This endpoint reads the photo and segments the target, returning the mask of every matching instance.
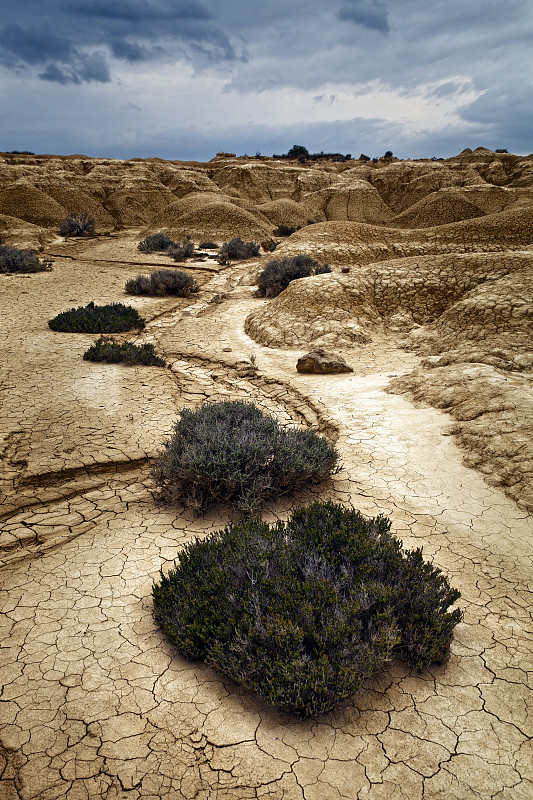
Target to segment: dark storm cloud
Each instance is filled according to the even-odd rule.
[[[84,54],[78,55],[74,63],[67,66],[59,66],[53,63],[48,64],[46,68],[39,76],[43,80],[55,82],[65,85],[70,83],[74,84],[89,83],[93,82],[102,83],[111,82],[110,73],[105,54],[101,52],[94,52],[88,55]]]
[[[129,63],[158,60],[181,60],[200,66],[243,59],[245,49],[241,41],[238,53],[229,37],[218,23],[212,10],[199,0],[104,0],[49,0],[44,10],[42,3],[31,0],[23,3],[6,0],[2,16],[4,25],[0,27],[0,63],[5,67],[19,71],[34,67],[42,67],[38,74],[41,79],[60,83],[107,82],[111,80],[110,58]],[[53,27],[42,19],[46,10],[46,20],[53,20]]]
[[[114,57],[120,59],[127,61],[131,63],[138,61],[143,61],[149,59],[149,54],[146,47],[136,42],[130,42],[125,39],[115,38],[110,39],[110,46]]]
[[[58,36],[45,26],[29,27],[25,30],[16,24],[9,24],[0,29],[0,40],[1,58],[4,65],[20,69],[22,65],[45,66],[44,72],[37,73],[42,80],[55,81],[61,84],[91,82],[110,82],[110,73],[105,54],[100,51],[80,53],[67,38]]]
[[[342,21],[348,21],[383,33],[387,33],[389,29],[388,18],[388,12],[385,3],[378,0],[345,0],[337,13],[338,19]]]
[[[0,46],[4,53],[4,58],[12,58],[14,62],[21,61],[31,65],[41,64],[50,59],[65,63],[71,60],[75,54],[75,50],[72,44],[67,38],[55,35],[52,31],[45,26],[29,26],[26,30],[16,23],[10,23],[0,29]]]
[[[212,13],[202,4],[193,0],[111,0],[99,0],[91,2],[85,2],[85,0],[68,0],[63,4],[66,10],[71,9],[76,15],[101,19],[122,20],[134,24],[159,21],[209,20],[213,18]]]

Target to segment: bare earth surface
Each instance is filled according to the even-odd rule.
[[[188,262],[202,288],[193,299],[124,298],[124,282],[146,268],[170,265],[167,258],[137,252],[144,221],[133,219],[128,230],[82,242],[47,239],[54,271],[27,275],[1,275],[0,374],[1,523],[0,800],[194,800],[273,798],[296,800],[527,800],[533,796],[533,684],[531,438],[531,241],[528,220],[517,225],[514,240],[496,250],[496,234],[449,261],[451,236],[396,227],[381,258],[369,257],[363,219],[309,226],[278,248],[288,254],[317,239],[330,254],[352,224],[350,251],[364,253],[347,276],[339,272],[348,257],[340,244],[333,274],[296,282],[274,301],[254,298],[252,283],[262,259],[220,267],[213,261]],[[287,424],[309,425],[337,440],[343,467],[327,486],[280,501],[263,515],[269,522],[316,498],[332,498],[370,515],[385,513],[406,547],[419,546],[461,592],[462,621],[456,628],[449,662],[421,675],[395,661],[353,699],[325,716],[302,720],[282,714],[200,663],[187,662],[167,642],[152,619],[151,585],[185,542],[222,527],[232,519],[230,508],[212,507],[204,516],[156,502],[148,470],[182,407],[225,397],[252,399]],[[277,190],[266,196],[260,181],[227,169],[215,188],[274,213],[284,197],[322,209],[357,208],[360,194],[382,222],[420,209],[424,197],[440,188],[423,173],[411,182],[404,207],[386,174],[350,185],[342,173],[308,173],[283,165]],[[89,363],[80,357],[96,336],[51,332],[46,323],[57,312],[90,302],[131,302],[149,322],[137,342],[154,342],[170,369]],[[353,367],[354,373],[330,376],[297,374],[296,360],[314,342],[331,346]],[[470,206],[489,216],[505,212],[474,180],[467,157],[460,205],[469,226],[479,223]],[[181,183],[168,180],[169,206],[212,185],[184,169]],[[391,254],[391,240],[401,234],[420,251]],[[517,176],[515,188],[497,190],[527,194],[526,180]]]

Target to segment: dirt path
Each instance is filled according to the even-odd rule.
[[[5,278],[2,285],[5,316],[1,337],[2,530],[3,560],[0,588],[2,639],[0,733],[4,755],[0,767],[0,797],[47,800],[229,798],[336,799],[525,800],[533,794],[531,689],[532,659],[531,593],[533,525],[524,511],[462,464],[462,454],[445,432],[451,420],[435,409],[419,409],[385,390],[390,376],[409,371],[417,360],[384,341],[345,354],[355,373],[345,376],[303,376],[295,372],[296,352],[260,348],[243,333],[244,317],[254,305],[244,267],[207,275],[200,295],[191,302],[135,298],[132,303],[153,319],[142,338],[154,341],[171,366],[169,370],[88,364],[80,356],[95,337],[52,333],[45,321],[61,310],[83,302],[121,300],[124,281],[139,272],[130,238],[70,250],[75,259],[57,259],[53,273]],[[184,542],[227,523],[228,509],[213,508],[203,517],[156,504],[150,491],[149,459],[158,451],[181,406],[221,397],[252,397],[287,422],[308,423],[337,434],[344,468],[320,494],[352,505],[367,514],[386,513],[406,546],[420,546],[462,592],[463,623],[458,626],[449,663],[419,676],[396,662],[350,703],[319,719],[300,721],[279,713],[203,666],[185,661],[165,641],[151,619],[151,583]],[[317,495],[304,493],[269,510],[268,520]],[[254,352],[258,373],[241,364]]]

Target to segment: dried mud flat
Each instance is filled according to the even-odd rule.
[[[253,278],[262,260],[222,267],[205,260],[191,263],[202,289],[192,300],[130,298],[149,323],[137,340],[154,342],[170,369],[127,367],[83,362],[81,356],[95,336],[53,332],[46,326],[53,314],[90,301],[124,301],[123,284],[145,265],[168,265],[168,258],[142,255],[135,249],[146,229],[142,220],[129,220],[129,229],[88,241],[61,243],[38,227],[53,258],[53,272],[2,277],[0,797],[7,800],[281,798],[286,800],[527,800],[532,794],[531,237],[524,177],[505,239],[494,217],[512,212],[483,208],[472,220],[472,201],[502,194],[485,163],[485,178],[472,177],[472,158],[464,155],[461,174],[469,173],[468,198],[453,206],[469,219],[429,228],[401,228],[394,216],[418,213],[423,196],[442,193],[449,209],[451,188],[435,186],[433,166],[403,189],[402,209],[385,166],[364,189],[342,173],[259,164],[252,176],[236,161],[221,165],[216,191],[231,191],[248,215],[294,204],[373,211],[385,229],[364,220],[336,219],[304,228],[277,249],[283,254],[326,251],[334,273],[297,282],[272,302],[253,297]],[[283,500],[264,514],[269,521],[316,497],[332,498],[372,515],[385,512],[406,547],[419,546],[460,591],[464,619],[457,627],[448,663],[420,675],[395,661],[351,701],[329,714],[303,721],[278,712],[200,663],[190,663],[178,655],[156,628],[151,611],[151,584],[172,563],[180,546],[232,520],[228,508],[211,508],[204,516],[162,505],[153,498],[149,461],[160,449],[180,409],[209,399],[250,398],[288,424],[310,425],[336,439],[344,469],[319,490]],[[335,348],[355,371],[349,375],[301,376],[294,364],[311,341]],[[201,168],[179,170],[168,204],[212,188]],[[290,184],[296,170],[307,194]],[[274,197],[266,200],[261,168]],[[247,361],[253,351],[259,369],[251,370]]]

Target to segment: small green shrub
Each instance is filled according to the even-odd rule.
[[[196,410],[183,409],[166,448],[155,463],[152,475],[165,499],[183,502],[198,509],[204,509],[213,501],[231,502],[242,512],[253,512],[268,498],[306,487],[327,478],[335,469],[339,457],[335,447],[314,432],[282,428],[278,422],[250,403],[235,401],[224,401],[216,403],[206,403]]]
[[[166,366],[165,360],[156,355],[154,345],[150,343],[139,345],[129,342],[118,342],[112,337],[101,336],[83,355],[84,360],[95,362],[114,363],[126,363],[132,365],[161,366],[162,367]]]
[[[145,237],[138,245],[138,250],[147,253],[167,251],[171,247],[175,245],[174,241],[164,233],[160,232],[159,233]]]
[[[194,251],[194,242],[190,240],[189,236],[181,243],[175,243],[167,249],[167,254],[177,262],[182,262],[193,255]]]
[[[447,611],[461,594],[452,588],[439,570],[423,560],[421,550],[403,552],[400,542],[390,534],[390,521],[382,516],[370,519],[332,502],[316,502],[309,507],[295,511],[287,521],[269,525],[258,520],[246,520],[185,546],[169,575],[153,585],[154,616],[168,638],[186,658],[201,659],[258,694],[265,701],[305,716],[330,710],[338,701],[349,698],[396,653],[420,671],[447,658],[454,626],[461,620],[461,610]]]
[[[287,237],[291,235],[296,231],[301,229],[301,225],[296,227],[281,224],[273,231],[274,235]]]
[[[162,269],[151,273],[150,275],[138,275],[136,278],[128,280],[125,285],[125,292],[132,295],[141,295],[156,296],[173,295],[183,297],[189,297],[190,295],[199,291],[199,287],[192,276],[180,270],[172,269]]]
[[[218,249],[219,247],[217,243],[206,241],[208,242],[203,242],[199,244],[199,249]]]
[[[30,249],[25,250],[10,246],[0,244],[0,273],[32,273],[42,271],[50,271],[52,262],[47,260],[41,261],[35,251]]]
[[[217,260],[222,264],[227,264],[232,260],[241,260],[259,256],[260,245],[253,242],[245,242],[239,237],[235,237],[229,241],[223,244],[219,251]]]
[[[95,222],[94,218],[86,214],[72,215],[68,217],[61,222],[59,232],[63,237],[79,237],[93,235],[95,234]]]
[[[257,296],[274,297],[280,294],[293,280],[320,274],[331,273],[331,268],[327,265],[321,265],[308,255],[298,255],[292,258],[274,259],[268,262],[258,277]]]
[[[73,308],[68,311],[62,312],[48,322],[49,327],[55,331],[93,333],[114,333],[127,331],[131,329],[144,329],[145,321],[133,307],[119,303],[115,303],[103,306],[97,306],[91,301],[86,307]]]

